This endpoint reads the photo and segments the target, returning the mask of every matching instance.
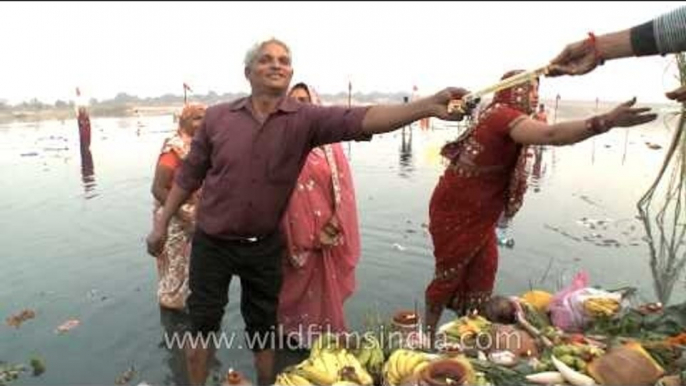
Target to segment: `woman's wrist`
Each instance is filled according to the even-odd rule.
[[[606,132],[610,130],[614,125],[611,119],[604,114],[600,115],[594,116],[585,121],[585,129],[589,132],[594,135],[598,135]]]

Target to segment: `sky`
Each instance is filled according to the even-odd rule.
[[[184,81],[197,93],[250,92],[243,73],[245,52],[256,42],[275,37],[287,43],[293,52],[294,81],[307,81],[323,94],[345,91],[350,80],[354,92],[409,92],[415,84],[423,96],[451,85],[474,90],[493,84],[506,71],[514,68],[533,69],[545,65],[568,43],[584,39],[589,31],[599,34],[630,28],[685,4],[681,2],[306,2],[195,2],[0,2],[0,46],[4,51],[0,76],[0,98],[12,103],[34,98],[51,103],[57,99],[71,100],[77,85],[90,97],[107,100],[122,92],[149,98],[169,93],[181,94]],[[544,79],[540,91],[543,98],[553,98],[559,93],[563,99],[617,101],[637,96],[640,102],[667,102],[663,93],[678,86],[674,56],[615,59],[585,76]]]

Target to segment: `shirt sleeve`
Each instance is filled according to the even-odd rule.
[[[661,54],[680,52],[686,50],[686,5],[662,15],[654,20],[654,31],[657,48]]]
[[[634,27],[630,30],[632,50],[636,56],[643,56],[681,52],[686,50],[686,5],[664,14],[650,21]]]
[[[181,163],[179,171],[175,179],[176,184],[186,191],[193,192],[200,188],[211,165],[210,159],[212,148],[208,131],[210,119],[209,115],[212,108],[207,109],[205,118],[201,126],[195,134],[191,143],[191,148],[187,156]]]
[[[359,141],[368,141],[373,136],[362,131],[362,122],[369,107],[354,107],[350,108],[338,106],[327,106],[307,105],[306,113],[310,123],[311,146],[314,147],[326,144],[352,140]]]

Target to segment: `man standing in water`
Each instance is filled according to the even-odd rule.
[[[91,127],[89,115],[87,108],[87,103],[84,96],[82,96],[79,88],[77,86],[76,91],[76,96],[75,104],[77,115],[77,119],[79,130],[80,147],[81,153],[90,152],[91,132]]]
[[[432,96],[405,104],[365,107],[325,107],[300,103],[286,96],[293,73],[290,48],[280,40],[270,39],[254,46],[246,55],[244,73],[251,86],[251,96],[207,108],[203,124],[194,137],[189,154],[183,163],[161,214],[155,221],[153,229],[147,239],[148,253],[157,254],[163,245],[169,220],[191,193],[203,185],[203,192],[197,211],[197,227],[193,238],[189,278],[191,294],[188,300],[192,333],[205,336],[218,332],[228,298],[228,288],[233,274],[241,279],[241,311],[246,327],[246,340],[253,353],[259,385],[273,384],[274,379],[274,348],[268,344],[275,341],[278,299],[281,283],[281,262],[284,245],[278,227],[290,196],[307,155],[312,148],[325,144],[353,140],[369,140],[372,135],[396,130],[416,120],[432,116],[447,120],[462,120],[461,113],[448,113],[448,102],[466,95],[466,89],[448,88]],[[190,381],[194,385],[203,385],[207,376],[207,360],[210,347],[187,348]]]

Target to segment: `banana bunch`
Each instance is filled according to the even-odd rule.
[[[310,351],[310,358],[318,356],[320,352],[325,351],[332,351],[336,350],[340,348],[339,340],[338,336],[329,332],[327,332],[320,335],[314,342],[311,346]]]
[[[374,336],[364,336],[361,346],[356,351],[355,349],[354,354],[360,364],[366,369],[368,373],[375,375],[381,375],[382,370],[384,363],[384,354],[379,341]]]
[[[485,318],[479,315],[462,316],[441,329],[450,337],[460,339],[468,334],[475,335],[489,328],[491,324],[491,322]]]
[[[601,297],[596,297],[585,300],[583,304],[584,310],[588,315],[595,317],[611,317],[616,315],[620,311],[621,307],[620,302],[616,299]]]
[[[425,353],[403,349],[396,349],[391,355],[383,368],[384,379],[392,386],[398,385],[400,384],[409,377],[419,373],[423,368],[429,364],[429,358]]]
[[[370,375],[353,354],[344,348],[335,349],[325,348],[316,351],[316,355],[310,355],[310,357],[295,367],[290,373],[282,374],[280,380],[284,382],[293,381],[293,374],[305,380],[308,384],[325,385],[341,384],[341,382],[348,382],[356,385],[369,386],[373,385],[373,380]],[[302,382],[299,378],[295,379]],[[276,379],[278,384],[279,378]]]
[[[278,374],[275,381],[275,385],[284,386],[300,386],[315,385],[307,379],[295,373],[290,373],[282,373]]]

